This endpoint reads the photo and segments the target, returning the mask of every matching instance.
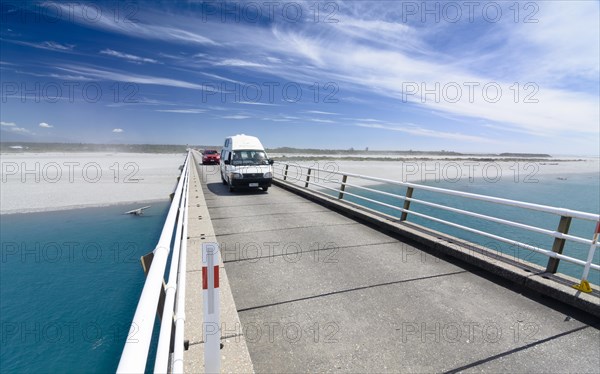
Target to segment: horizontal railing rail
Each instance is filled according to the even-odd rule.
[[[186,202],[184,206],[183,225],[181,248],[177,278],[177,288],[175,310],[175,318],[174,322],[175,326],[172,372],[178,374],[184,372],[183,365],[184,350],[185,314],[186,281],[187,257],[188,218],[189,211],[187,202],[189,201],[190,191],[189,170],[188,172],[188,182],[186,186],[185,198]]]
[[[145,371],[157,313],[161,318],[157,354],[155,358],[155,373],[167,373],[172,336],[175,336],[173,361],[177,369],[181,372],[181,366],[183,343],[182,319],[184,319],[180,294],[184,291],[185,269],[180,266],[185,266],[185,262],[187,227],[186,228],[189,171],[192,155],[188,151],[173,197],[158,243],[154,250],[142,258],[142,263],[146,272],[146,278],[117,369],[117,373],[141,373]],[[169,256],[173,250],[168,283],[163,287],[165,272]],[[175,331],[172,330],[174,313],[176,317]],[[162,300],[163,308],[159,308]],[[175,305],[176,296],[178,299]],[[181,285],[182,289],[177,289]]]
[[[188,181],[189,171],[185,176],[184,186],[182,194],[176,228],[176,235],[173,244],[173,251],[170,265],[168,282],[165,287],[165,299],[162,312],[161,322],[157,349],[154,370],[155,373],[167,373],[169,365],[170,350],[173,333],[173,319],[175,311],[176,294],[181,284],[178,282],[180,259],[185,250],[184,245],[186,241],[182,235],[184,228],[185,214],[187,214],[187,200],[189,184]]]
[[[594,254],[598,244],[598,231],[600,231],[600,215],[581,211],[538,204],[423,185],[339,171],[335,171],[283,162],[275,162],[274,167],[274,177],[308,190],[312,185],[323,190],[313,189],[316,193],[322,193],[333,199],[337,193],[337,200],[343,200],[345,196],[351,196],[364,202],[368,202],[400,213],[399,221],[405,221],[409,214],[425,219],[519,247],[548,257],[547,272],[557,273],[559,261],[563,260],[584,267],[581,282],[578,286],[587,292],[591,291],[587,280],[590,270],[600,271],[600,265],[593,263]],[[552,214],[560,216],[560,221],[556,231],[489,215],[449,206],[412,197],[415,189],[445,195]],[[552,249],[546,249],[451,221],[439,218],[411,209],[411,203],[419,204],[427,207],[533,232],[555,238]],[[597,222],[596,229],[591,239],[585,238],[568,233],[572,219]],[[348,178],[399,186],[407,188],[405,195],[380,190],[348,182]],[[590,246],[586,260],[562,254],[566,240]],[[373,196],[367,197],[358,193],[365,190],[372,194],[394,198],[404,202],[401,206],[378,200]],[[333,175],[341,177],[341,180],[331,180]],[[319,173],[325,174],[328,178],[319,178]],[[364,207],[373,211],[382,212],[375,209]],[[348,191],[347,187],[353,188],[352,192]],[[331,196],[324,191],[333,192]]]

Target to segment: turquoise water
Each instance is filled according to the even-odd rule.
[[[124,211],[135,208],[138,204],[37,213],[2,215],[0,229],[2,248],[0,267],[0,313],[1,325],[0,372],[58,373],[62,372],[83,373],[106,373],[115,371],[145,278],[138,259],[153,249],[157,242],[169,205],[167,201],[154,202],[144,216],[123,215]]]
[[[448,181],[428,182],[427,185],[461,191],[566,208],[598,214],[600,210],[600,173],[595,173],[568,175],[567,180],[559,180],[557,175],[542,175],[536,177],[538,181],[534,183],[515,182],[509,179],[491,183],[482,179],[469,180],[465,178],[458,182],[452,183]],[[519,222],[551,230],[557,230],[560,217],[555,215],[472,200],[419,190],[415,190],[413,194],[414,198]],[[551,250],[554,238],[549,236],[454,213],[428,207],[421,204],[412,203],[410,209],[415,211],[539,247]],[[408,221],[420,224],[438,231],[464,239],[512,256],[515,260],[532,262],[545,267],[548,261],[547,257],[530,251],[524,248],[514,246],[473,233],[409,214]],[[568,233],[588,239],[592,239],[596,223],[574,219]],[[567,241],[563,253],[576,258],[587,260],[589,245]],[[346,191],[397,206],[402,207],[402,201],[396,198],[348,187]],[[365,201],[346,194],[345,199],[391,215],[399,217],[401,213],[393,209]],[[561,260],[558,271],[577,278],[581,278],[583,267]],[[386,184],[369,187],[379,190],[404,195],[407,188]],[[600,284],[600,274],[592,269],[589,279],[590,283]],[[600,250],[596,250],[594,263],[600,263]],[[347,183],[353,183],[350,178]]]
[[[154,203],[145,216],[139,217],[121,214],[139,205],[126,205],[39,213],[0,215],[0,234],[2,245],[0,264],[0,372],[20,372],[43,373],[71,372],[102,373],[115,371],[144,280],[138,257],[154,249],[168,209],[168,201]],[[600,175],[596,174],[569,175],[567,180],[559,180],[554,175],[538,176],[539,183],[515,183],[511,181],[487,182],[483,180],[427,183],[438,187],[556,206],[596,213],[600,212]],[[495,205],[415,190],[413,197],[510,219],[555,230],[559,220],[557,216]],[[413,203],[410,209],[545,248],[551,248],[553,238],[467,217],[458,218],[454,213],[438,211]],[[544,256],[414,216],[408,215],[410,221],[513,255],[517,259],[545,265],[547,260]],[[574,220],[570,232],[591,239],[595,223]],[[587,256],[588,246],[568,242],[564,253],[583,259]],[[582,267],[561,261],[559,271],[577,277],[581,276]],[[348,195],[344,198],[395,215],[399,212],[359,200]],[[405,188],[379,184],[376,189],[404,194]],[[401,207],[401,200],[377,195],[384,202]],[[599,273],[591,271],[590,282],[600,284]],[[600,253],[596,253],[595,263],[600,263]],[[366,197],[374,198],[375,194],[367,192]],[[347,192],[358,192],[348,187]]]

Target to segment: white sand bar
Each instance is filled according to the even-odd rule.
[[[167,199],[174,188],[179,172],[179,167],[184,162],[185,154],[117,153],[20,153],[20,154],[0,154],[1,172],[0,214],[67,209],[90,206],[98,206],[163,199]]]
[[[66,209],[89,206],[95,206],[166,199],[174,188],[180,165],[184,162],[185,154],[120,153],[21,153],[17,154],[1,154],[0,214]],[[453,181],[462,180],[486,180],[493,181],[508,180],[520,183],[545,176],[567,179],[571,174],[586,173],[597,173],[600,168],[599,158],[563,158],[532,162],[525,160],[519,161],[498,159],[486,161],[462,160],[449,160],[443,157],[430,156],[429,160],[379,161],[364,161],[323,159],[314,161],[289,161],[293,165],[324,169],[329,172],[313,172],[313,180],[317,178],[324,184],[333,183],[337,189],[341,177],[333,172],[346,172],[402,181],[421,183],[443,180]],[[301,171],[291,167],[289,173],[289,179],[297,178],[301,183],[306,179]],[[366,185],[378,183],[365,180],[352,179],[351,183]],[[218,173],[218,166],[209,166],[208,172]]]

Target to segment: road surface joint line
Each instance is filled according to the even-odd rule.
[[[515,353],[525,350],[530,348],[559,338],[582,330],[591,327],[586,325],[555,335],[549,337],[535,342],[530,343],[524,346],[518,347],[489,357],[484,359],[479,360],[467,365],[444,372],[444,374],[452,374],[460,372],[467,369],[475,367],[480,365],[509,355]]]
[[[464,270],[466,271],[461,271],[449,273],[403,280],[382,283],[373,285],[357,287],[355,288],[330,292],[318,295],[309,296],[295,299],[272,303],[268,304],[245,308],[238,309],[238,313],[244,312],[256,309],[261,309],[263,308],[302,301],[344,293],[352,292],[367,289],[392,285],[436,278],[461,274],[468,273],[468,271]]]

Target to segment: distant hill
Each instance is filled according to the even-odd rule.
[[[395,151],[363,150],[347,149],[343,150],[337,149],[307,149],[287,147],[281,147],[277,148],[273,148],[267,149],[268,152],[273,153],[289,153],[325,155],[342,155],[346,154],[367,155],[378,155],[376,154],[387,155],[439,155],[458,156],[465,155],[460,153],[451,151],[415,151],[411,150],[405,151]]]
[[[328,155],[383,155],[412,156],[454,156],[458,157],[462,156],[475,157],[499,157],[522,158],[550,158],[552,155],[544,154],[514,153],[502,153],[498,154],[492,153],[483,154],[463,153],[443,150],[439,151],[427,151],[405,150],[388,151],[370,150],[361,150],[349,149],[345,150],[327,149],[306,149],[287,147],[280,147],[268,149],[268,153],[295,154]]]
[[[537,154],[519,153],[502,153],[498,155],[501,157],[530,157],[543,158],[547,158],[551,157],[551,155],[545,154]]]
[[[0,142],[0,153],[17,153],[26,152],[30,153],[53,152],[114,152],[137,153],[182,153],[189,147],[201,150],[206,149],[213,149],[220,150],[222,146],[190,145],[133,144],[98,144],[76,143],[45,143],[23,142]],[[267,148],[268,153],[319,155],[367,155],[371,156],[375,155],[420,156],[491,157],[522,158],[550,158],[551,156],[547,154],[511,153],[489,154],[473,154],[442,150],[438,151],[418,151],[414,150],[392,151],[359,150],[351,149],[342,150],[338,149],[306,149],[289,147]]]

